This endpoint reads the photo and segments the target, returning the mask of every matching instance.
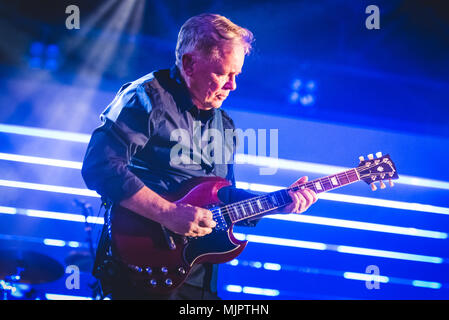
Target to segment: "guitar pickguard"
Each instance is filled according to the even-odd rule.
[[[226,254],[234,251],[240,248],[241,245],[233,243],[230,235],[231,229],[214,229],[213,232],[205,236],[194,239],[195,238],[190,239],[189,242],[184,249],[184,261],[191,266],[195,263],[199,263],[203,258],[207,256],[209,262],[218,263],[228,261]]]

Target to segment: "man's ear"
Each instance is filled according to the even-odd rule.
[[[187,76],[191,76],[193,74],[194,70],[195,60],[193,55],[189,53],[187,53],[182,56],[182,63],[184,72]]]

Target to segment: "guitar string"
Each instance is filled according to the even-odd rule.
[[[262,195],[257,197],[237,202],[227,205],[221,207],[221,210],[226,212],[227,213],[232,210],[228,210],[228,208],[239,206],[245,203],[249,203],[253,205],[253,206],[256,205],[258,200],[260,201],[261,200],[266,201],[269,205],[269,202],[265,199],[270,195]],[[287,191],[294,188],[303,186],[307,188],[312,187],[314,187],[314,184],[318,182],[315,181],[309,181],[307,183],[289,188],[283,190]],[[357,181],[358,179],[353,181],[349,178],[347,173],[343,171],[343,173],[339,173],[334,176],[336,176],[342,180],[343,177],[349,181],[343,184],[345,184]],[[350,173],[351,177],[354,177],[354,172]],[[321,190],[323,191],[323,192],[328,190],[325,189]],[[339,186],[341,186],[342,185],[340,181]],[[269,208],[270,211],[274,208]],[[350,171],[354,170],[355,169],[351,169]],[[346,177],[342,176],[344,174]],[[233,217],[232,214],[231,217]]]
[[[277,206],[269,207],[273,205],[271,202],[269,202],[267,197],[271,195],[262,195],[257,197],[237,202],[222,207],[218,209],[216,217],[220,215],[220,210],[222,211],[222,214],[230,216],[231,220],[235,221],[239,221],[252,216],[259,215],[267,211],[270,211],[288,204],[288,202],[281,205],[282,206]],[[244,208],[243,209],[244,213],[242,218],[239,218],[238,211],[236,216],[231,213],[235,207],[241,206],[247,204],[250,206],[256,206],[257,201],[262,201],[269,208],[263,208],[263,210],[250,215],[245,217],[246,212]],[[343,178],[347,179],[349,181],[343,183],[339,182],[339,186],[357,181],[359,177],[353,181],[349,178],[347,172],[343,172],[335,175],[339,180]],[[276,192],[287,191],[294,188],[303,186],[307,188],[310,187],[314,187],[314,184],[318,182],[315,181],[310,181],[302,185],[296,186],[282,190]],[[355,169],[348,170],[351,177],[354,177],[354,172],[349,172]],[[322,192],[326,191],[331,189],[322,188]],[[258,204],[256,208],[260,208]],[[282,199],[284,201],[283,196]],[[345,175],[346,177],[342,176]],[[320,178],[325,179],[326,178]]]
[[[211,210],[214,218],[218,218],[220,215],[229,216],[231,221],[235,222],[258,215],[263,214],[264,212],[273,210],[289,203],[282,204],[281,206],[274,205],[271,209],[269,206],[273,204],[267,200],[268,195],[264,195],[256,197],[250,199],[244,200],[220,207],[220,208]],[[280,191],[286,191],[294,189],[298,190],[301,186],[306,188],[313,187],[316,183],[320,183],[323,188],[320,192],[324,192],[335,188],[326,189],[323,184],[327,183],[323,180],[327,179],[331,186],[335,186],[331,183],[331,178],[336,177],[339,183],[338,187],[361,180],[357,174],[357,180],[351,181],[354,176],[355,170],[358,173],[375,167],[380,164],[373,162],[373,164],[365,167],[358,167],[333,175],[317,179],[298,186],[290,187]],[[243,217],[239,219],[239,215],[237,211],[237,216],[231,215],[231,208],[234,209],[235,207],[244,205],[247,204],[251,212],[250,216],[247,214],[245,208],[243,208]],[[261,208],[256,201],[261,201],[269,207],[264,210],[254,213],[253,207]],[[339,179],[346,178],[348,182],[341,183]],[[383,173],[375,173],[372,175],[380,175]],[[280,198],[284,201],[283,197]]]

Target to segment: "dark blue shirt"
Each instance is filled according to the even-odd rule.
[[[176,66],[170,69],[155,71],[135,81],[123,85],[112,102],[100,116],[104,124],[94,131],[87,149],[82,169],[82,174],[87,187],[96,191],[104,197],[116,203],[133,195],[145,185],[157,193],[162,194],[176,191],[181,182],[195,177],[210,176],[221,176],[235,185],[234,171],[232,161],[227,161],[235,156],[237,137],[221,140],[223,149],[221,161],[211,152],[203,152],[205,146],[217,137],[210,138],[210,129],[218,130],[225,138],[225,131],[235,129],[233,121],[222,109],[200,110],[193,104],[188,91]],[[200,265],[193,269],[186,283],[203,286],[204,277],[208,274],[207,282],[216,275],[216,268],[212,273]],[[223,202],[227,203],[244,199],[255,195],[233,188],[229,188],[221,194]],[[173,161],[172,149],[177,145],[182,145],[192,161]],[[172,135],[174,131],[180,129],[189,134],[185,137],[174,139]],[[210,285],[214,289],[215,283]]]

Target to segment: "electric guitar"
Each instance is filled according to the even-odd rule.
[[[237,257],[247,245],[247,241],[241,241],[236,239],[233,234],[233,225],[240,221],[259,217],[288,204],[292,201],[288,193],[290,189],[294,191],[308,187],[318,193],[335,189],[362,180],[371,185],[373,192],[376,188],[374,182],[380,181],[380,187],[385,188],[384,180],[388,179],[393,187],[392,179],[399,179],[394,163],[387,154],[376,153],[377,159],[371,153],[366,161],[361,156],[359,165],[355,168],[289,188],[254,197],[249,199],[228,204],[221,203],[217,195],[218,191],[222,188],[230,185],[228,181],[219,177],[205,177],[192,179],[183,184],[178,193],[164,196],[169,201],[206,208],[211,211],[216,222],[216,226],[210,234],[202,237],[188,237],[173,233],[161,225],[131,211],[117,205],[113,206],[111,210],[110,223],[113,255],[129,273],[129,277],[136,286],[155,294],[164,294],[169,293],[183,283],[194,265],[201,263],[225,263]]]

